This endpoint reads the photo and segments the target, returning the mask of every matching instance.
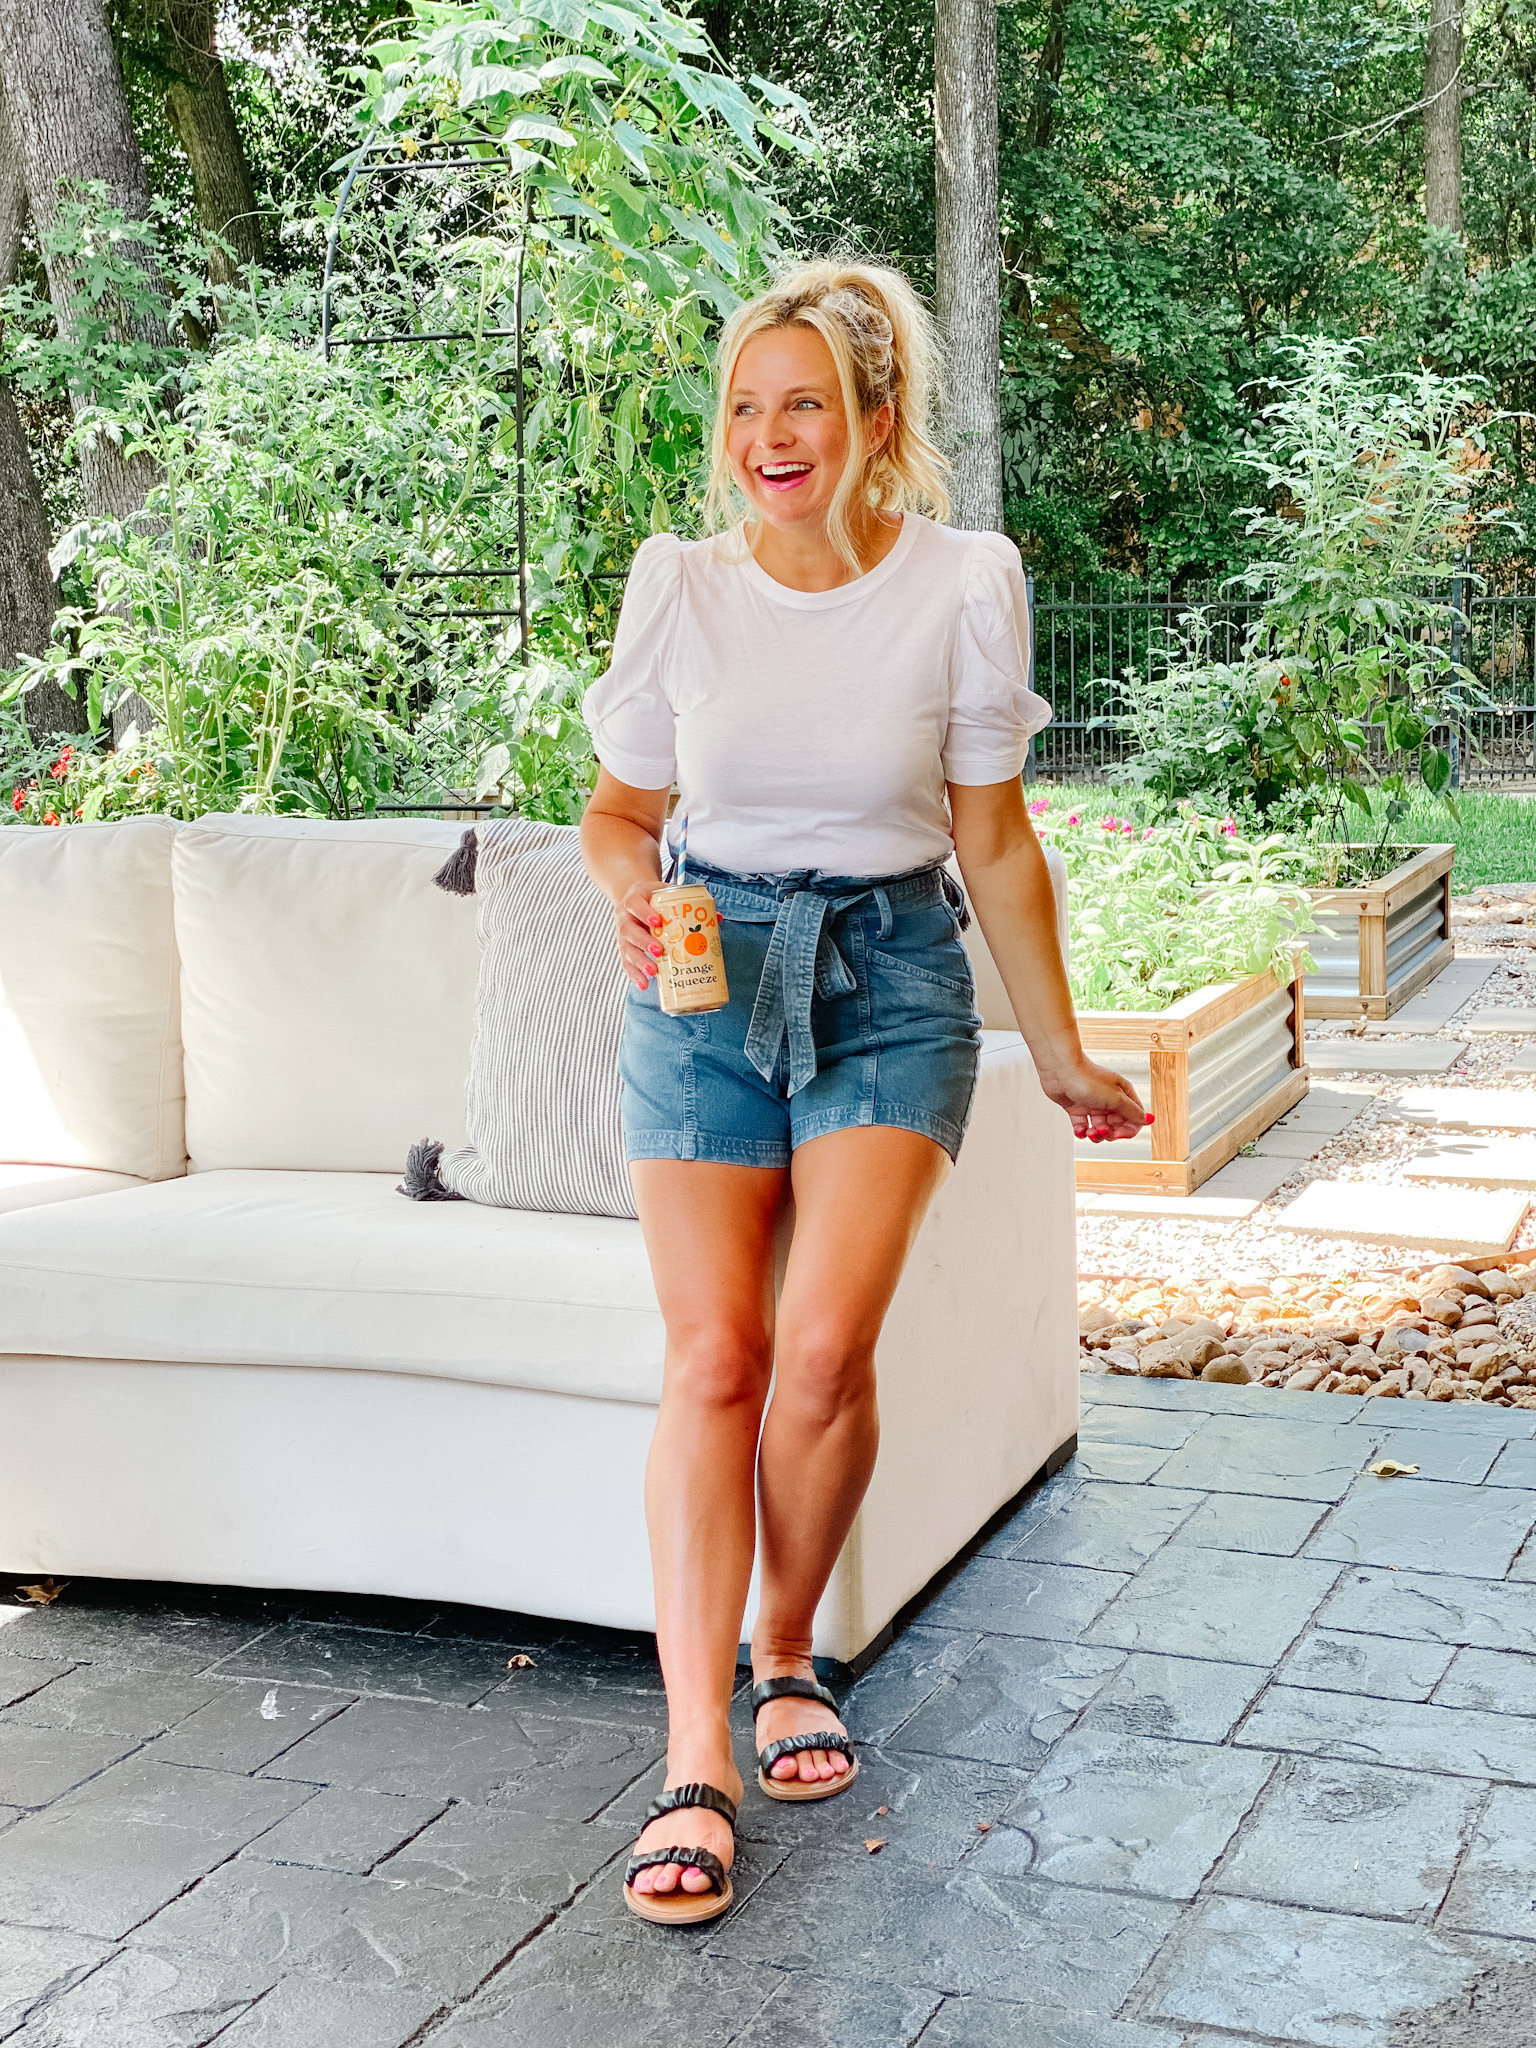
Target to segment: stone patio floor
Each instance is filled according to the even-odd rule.
[[[1527,2048],[1536,2024],[1536,1414],[1464,1406],[1404,1416],[1399,1405],[1168,1382],[1087,1380],[1080,1456],[993,1530],[846,1697],[864,1768],[856,1791],[824,1806],[778,1806],[748,1791],[730,1916],[693,1932],[653,1931],[624,1912],[620,1876],[638,1816],[661,1779],[663,1700],[649,1640],[410,1603],[77,1582],[49,1607],[0,1606],[0,2039],[27,2048],[404,2048],[1056,2048],[1191,2048],[1232,2041]],[[1383,1480],[1362,1470],[1382,1453],[1420,1470]]]

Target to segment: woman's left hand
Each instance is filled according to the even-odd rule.
[[[1069,1114],[1076,1137],[1096,1142],[1137,1137],[1155,1119],[1144,1108],[1134,1088],[1122,1076],[1083,1057],[1068,1069],[1039,1075],[1045,1094]]]

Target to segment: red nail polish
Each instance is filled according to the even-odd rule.
[[[1145,1115],[1145,1121],[1146,1125],[1151,1125],[1155,1123],[1155,1114],[1148,1111]]]

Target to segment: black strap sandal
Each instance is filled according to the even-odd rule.
[[[832,1797],[846,1790],[858,1775],[859,1763],[850,1737],[834,1730],[818,1730],[773,1741],[758,1753],[758,1782],[765,1795],[781,1801],[812,1801]],[[780,1781],[770,1775],[774,1764],[782,1758],[808,1751],[835,1751],[847,1757],[850,1768],[833,1779],[807,1782],[797,1778]],[[838,1705],[832,1693],[817,1682],[794,1676],[782,1676],[762,1681],[754,1687],[751,1697],[754,1719],[765,1705],[778,1698],[793,1697],[816,1701],[838,1714]]]
[[[707,1849],[679,1846],[633,1854],[624,1873],[625,1902],[639,1917],[658,1923],[691,1924],[719,1917],[733,1904],[731,1877],[720,1859]],[[692,1783],[662,1792],[648,1807],[641,1830],[670,1811],[699,1807],[722,1815],[734,1831],[738,1806],[726,1795],[705,1783]],[[643,1870],[667,1865],[698,1868],[710,1879],[713,1889],[706,1893],[685,1892],[679,1888],[665,1894],[637,1893],[632,1889],[635,1876]]]

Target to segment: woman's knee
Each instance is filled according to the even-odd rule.
[[[776,1401],[783,1400],[806,1425],[828,1427],[849,1413],[874,1403],[875,1383],[873,1345],[833,1323],[816,1328],[808,1328],[781,1335],[777,1361]]]
[[[767,1331],[721,1323],[670,1335],[667,1353],[665,1381],[667,1392],[699,1408],[735,1409],[745,1407],[761,1408],[772,1372],[772,1343]]]

